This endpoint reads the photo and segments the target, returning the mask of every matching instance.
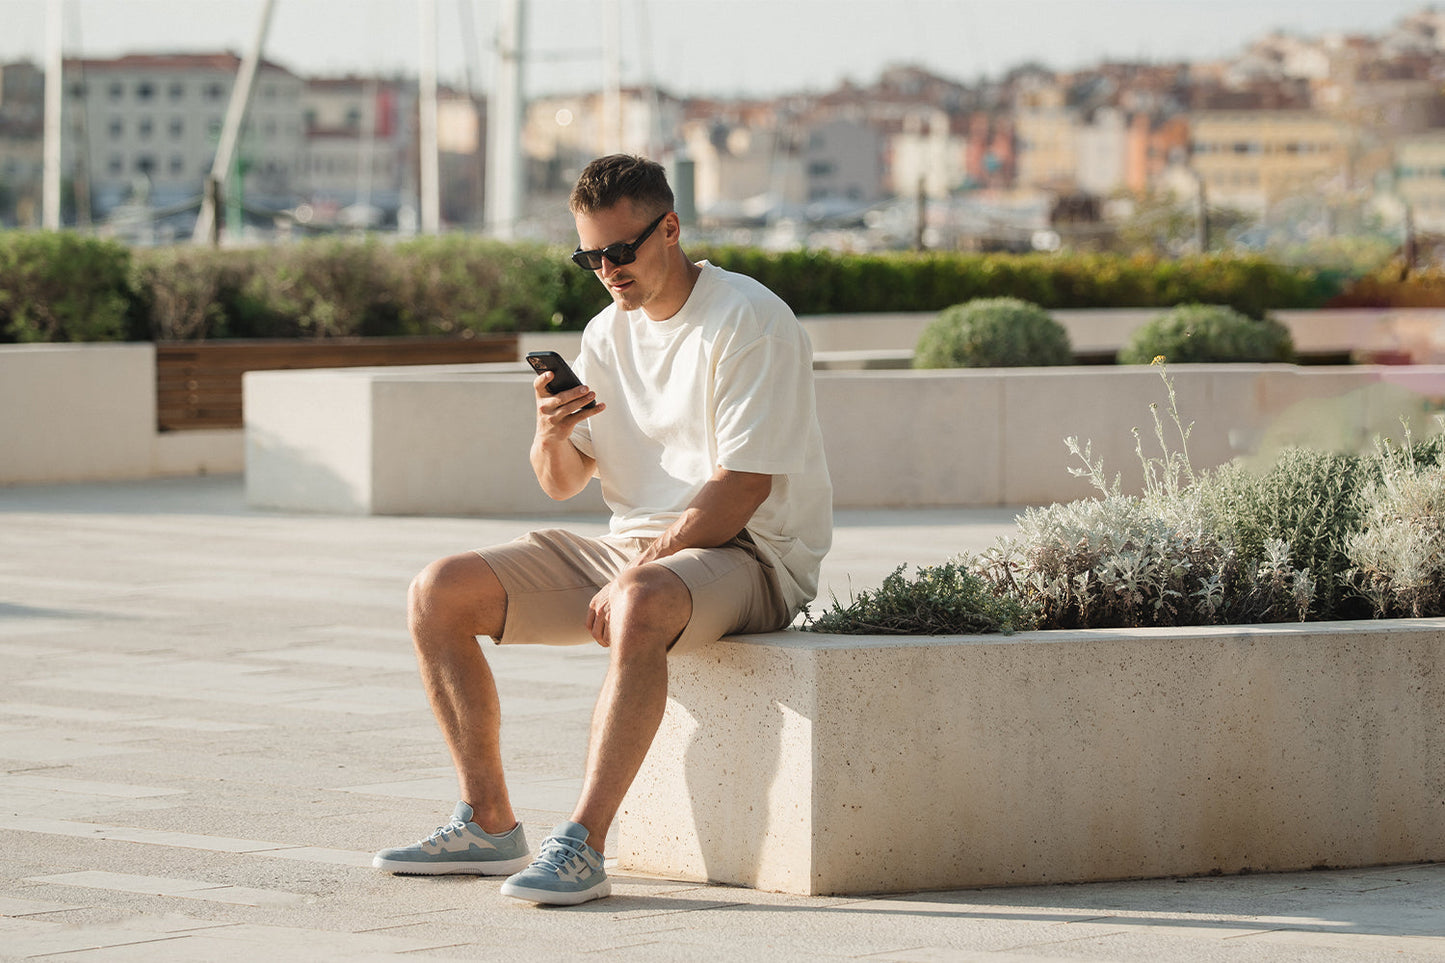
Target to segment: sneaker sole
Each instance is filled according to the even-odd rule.
[[[598,884],[586,890],[574,892],[557,892],[504,883],[500,890],[501,895],[541,904],[552,905],[578,905],[585,902],[610,896],[611,892],[610,880],[605,879]]]
[[[440,861],[428,862],[385,859],[377,855],[372,862],[373,868],[398,875],[479,875],[486,876],[511,875],[527,867],[531,862],[531,857],[525,856],[510,860],[480,861]]]

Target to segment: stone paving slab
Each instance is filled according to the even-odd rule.
[[[250,512],[237,478],[0,489],[0,895],[0,960],[174,961],[481,960],[505,957],[652,960],[874,959],[895,961],[1230,960],[1445,960],[1445,865],[918,894],[880,898],[807,898],[633,876],[616,876],[613,898],[569,910],[538,908],[499,897],[496,879],[390,877],[369,869],[372,850],[423,836],[449,814],[456,793],[451,768],[420,691],[405,631],[404,594],[411,575],[433,557],[515,536],[538,522],[519,518],[345,518]],[[566,815],[580,786],[589,710],[607,658],[600,648],[516,648],[493,652],[504,710],[513,795],[534,842]],[[1012,527],[1013,511],[840,512],[836,547],[825,566],[823,600],[874,587],[899,564],[927,564],[986,547]],[[600,532],[603,520],[583,517],[566,524]]]

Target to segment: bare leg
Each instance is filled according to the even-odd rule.
[[[691,596],[685,584],[674,573],[657,565],[628,570],[613,585],[610,619],[611,661],[594,711],[583,790],[572,819],[589,829],[589,844],[601,854],[611,824],[650,747],[665,710],[668,679],[667,648],[685,627],[691,616]]]
[[[476,637],[480,635],[496,636],[501,633],[506,611],[506,594],[489,565],[479,555],[468,553],[437,560],[421,572],[412,583],[409,596],[409,622],[424,688],[456,768],[461,798],[474,809],[474,822],[491,834],[508,832],[517,822],[509,800],[500,754],[500,707],[494,678]]]

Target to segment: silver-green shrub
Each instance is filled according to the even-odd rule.
[[[1073,357],[1067,331],[1040,306],[1012,298],[977,299],[945,309],[922,333],[916,346],[913,367],[920,368],[1052,366],[1072,364]]]
[[[1287,543],[1295,564],[1310,570],[1317,584],[1312,616],[1317,619],[1358,618],[1365,613],[1347,591],[1341,575],[1350,565],[1346,541],[1361,523],[1363,505],[1360,496],[1367,479],[1367,465],[1359,455],[1288,447],[1265,470],[1255,470],[1235,462],[1205,474],[1192,491],[1201,523],[1248,559],[1263,559],[1271,542]]]
[[[1316,595],[1316,578],[1309,568],[1294,565],[1291,544],[1280,538],[1261,542],[1257,551],[1246,551],[1220,530],[1218,508],[1202,495],[1209,480],[1193,471],[1187,451],[1192,427],[1181,420],[1173,387],[1161,366],[1170,419],[1179,439],[1172,444],[1157,405],[1151,407],[1160,456],[1148,456],[1136,429],[1136,453],[1143,469],[1145,491],[1139,496],[1122,494],[1118,478],[1110,482],[1088,445],[1070,437],[1065,443],[1085,464],[1070,471],[1089,478],[1102,497],[1028,510],[1019,518],[1019,536],[1004,540],[978,560],[978,571],[997,592],[1011,595],[1037,610],[1040,628],[1165,626],[1286,621],[1308,619]]]
[[[1432,461],[1414,457],[1408,447],[1402,450],[1383,444],[1379,448],[1379,478],[1364,488],[1360,497],[1362,521],[1359,528],[1347,537],[1345,551],[1351,566],[1342,574],[1345,583],[1367,601],[1375,617],[1419,617],[1445,614],[1445,460],[1437,454]]]
[[[1271,542],[1264,559],[1250,560],[1209,532],[1188,529],[1153,512],[1142,497],[1113,494],[1100,498],[1028,510],[1019,520],[1019,536],[1005,540],[980,558],[977,570],[994,589],[1036,609],[1040,628],[1075,628],[1168,626],[1305,620],[1315,589],[1311,574],[1292,565],[1287,544]]]

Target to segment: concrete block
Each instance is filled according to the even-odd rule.
[[[810,895],[841,894],[1370,865],[1445,860],[1445,618],[1348,623],[1031,633],[1008,637],[844,637],[792,632],[729,638],[672,660],[669,702],[661,730],[620,814],[620,865],[626,870]]]
[[[354,369],[246,372],[243,381],[246,446],[246,498],[253,507],[368,515],[373,509],[372,468],[372,395],[370,378]]]
[[[818,372],[815,380],[819,414],[834,490],[834,505],[841,508],[884,506],[935,506],[1000,503],[1004,497],[998,454],[1002,445],[1000,413],[1004,380],[994,371],[942,372],[938,371],[860,372]]]
[[[151,456],[156,427],[156,394],[153,344],[40,344],[0,346],[0,484],[83,481],[148,477],[152,472]]]
[[[526,461],[534,422],[529,370],[518,364],[435,366],[248,372],[244,380],[247,447],[247,501],[255,507],[368,514],[543,514],[600,512],[605,510],[597,484],[565,503],[554,502],[541,491]]]

